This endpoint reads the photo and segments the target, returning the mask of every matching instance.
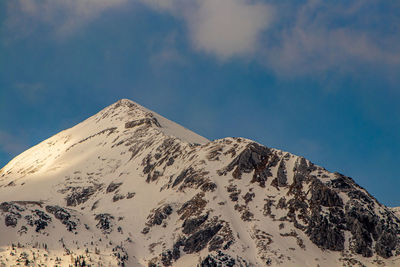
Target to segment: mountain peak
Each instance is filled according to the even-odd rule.
[[[19,175],[23,178],[29,172],[38,173],[48,171],[49,168],[54,170],[54,163],[51,159],[59,161],[64,158],[71,158],[79,144],[80,149],[86,146],[90,148],[94,142],[100,142],[94,145],[101,145],[104,137],[114,136],[115,139],[119,139],[125,136],[132,138],[136,136],[139,138],[148,140],[173,138],[185,143],[194,144],[203,144],[209,142],[209,140],[162,116],[128,99],[122,99],[108,106],[89,118],[69,129],[66,129],[22,153],[16,157],[0,170],[0,173],[12,173],[12,170],[19,169],[14,175]]]
[[[145,113],[153,113],[153,112],[144,107],[137,103],[131,100],[127,99],[121,99],[116,102],[112,104],[104,109],[102,110],[115,109],[122,108],[125,110],[139,110]]]
[[[97,115],[103,119],[108,117],[119,116],[123,115],[120,119],[124,120],[128,127],[138,124],[145,123],[153,126],[157,126],[160,131],[165,134],[169,136],[177,138],[184,142],[193,143],[203,144],[209,142],[209,140],[197,134],[174,122],[169,120],[155,112],[150,110],[131,100],[127,99],[122,99],[107,107],[98,113]]]
[[[132,100],[123,98],[123,99],[118,100],[116,103],[113,104],[118,105],[124,105],[131,106],[133,103],[133,105],[137,105],[138,104],[133,101]]]
[[[0,265],[15,265],[23,260],[33,265],[85,265],[129,266],[336,266],[375,266],[379,263],[388,266],[398,266],[400,251],[400,220],[396,209],[390,209],[381,204],[352,179],[338,173],[331,173],[302,157],[265,146],[244,138],[227,138],[210,141],[129,100],[122,99],[75,126],[59,133],[18,156],[0,171]]]

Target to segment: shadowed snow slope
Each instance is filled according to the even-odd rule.
[[[23,263],[48,266],[57,264],[61,266],[91,264],[95,266],[316,266],[400,266],[400,221],[395,209],[386,208],[350,178],[338,173],[331,173],[299,156],[263,146],[250,140],[241,138],[228,138],[210,141],[125,98],[108,107],[74,127],[61,132],[19,155],[0,170],[0,247],[0,264],[7,266]]]

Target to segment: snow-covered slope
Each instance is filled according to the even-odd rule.
[[[210,141],[129,100],[121,100],[81,123],[46,140],[16,157],[0,171],[0,218],[5,223],[0,224],[0,263],[9,266],[18,263],[47,266],[57,264],[61,266],[91,264],[95,266],[267,266],[374,266],[379,265],[400,266],[399,252],[400,220],[394,211],[382,205],[351,179],[337,173],[331,173],[303,158],[278,150],[269,148],[243,138],[228,138]]]

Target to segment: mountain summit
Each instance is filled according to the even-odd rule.
[[[7,266],[22,264],[33,266],[118,266],[367,266],[400,266],[400,221],[397,210],[384,206],[350,178],[338,173],[332,173],[299,156],[264,146],[245,138],[227,138],[211,141],[129,100],[123,99],[77,125],[59,133],[19,155],[0,170],[0,252],[0,265]]]

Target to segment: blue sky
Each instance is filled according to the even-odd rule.
[[[210,139],[237,136],[249,138],[268,146],[285,150],[305,157],[331,171],[337,171],[352,177],[385,205],[400,206],[399,152],[400,148],[400,1],[320,1],[184,0],[30,0],[7,0],[0,2],[0,166],[4,165],[19,153],[58,132],[74,125],[121,98],[129,98]]]

